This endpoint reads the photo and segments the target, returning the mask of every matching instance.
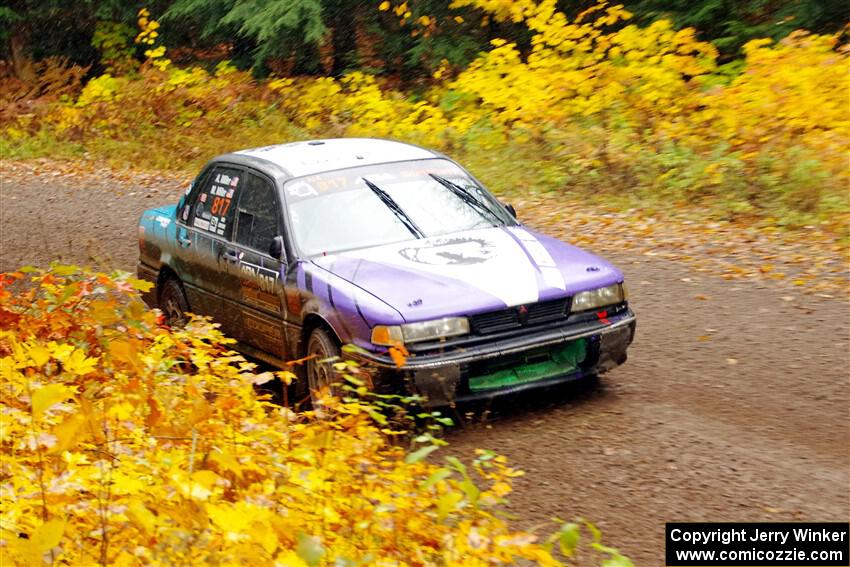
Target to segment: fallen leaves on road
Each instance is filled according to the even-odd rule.
[[[796,230],[783,230],[776,227],[718,220],[696,221],[699,210],[685,208],[670,210],[663,218],[640,209],[612,210],[589,206],[574,196],[559,196],[546,194],[513,201],[522,222],[558,238],[601,254],[631,252],[638,263],[641,256],[681,262],[698,272],[718,276],[728,280],[754,280],[823,297],[847,297],[850,280],[850,247],[840,236],[824,228],[812,226]],[[710,299],[702,295],[696,295],[697,300]]]

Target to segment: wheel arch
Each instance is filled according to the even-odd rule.
[[[297,352],[302,356],[306,355],[306,347],[311,333],[317,328],[321,328],[329,332],[332,338],[341,346],[342,342],[337,332],[327,319],[318,313],[314,312],[308,314],[304,317],[304,321],[301,330]]]
[[[186,297],[185,293],[185,289],[182,281],[176,272],[169,266],[164,264],[160,268],[157,278],[156,285],[156,296],[157,306],[159,306],[161,302],[162,289],[165,283],[169,279],[174,279],[184,292],[184,297]]]

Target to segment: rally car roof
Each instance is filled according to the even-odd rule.
[[[228,156],[244,156],[252,161],[259,160],[272,163],[292,177],[296,177],[351,167],[417,159],[441,157],[440,154],[416,146],[389,140],[366,138],[338,138],[304,141],[243,150]]]

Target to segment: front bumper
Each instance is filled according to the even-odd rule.
[[[623,314],[606,321],[589,321],[544,330],[464,348],[458,348],[435,353],[419,354],[409,357],[401,368],[397,367],[388,355],[360,351],[348,355],[364,365],[378,370],[378,390],[388,392],[406,390],[426,397],[426,406],[437,406],[505,395],[529,389],[546,387],[578,379],[585,376],[601,374],[625,362],[628,348],[634,337],[636,318],[628,308]],[[515,361],[518,367],[576,341],[584,341],[586,355],[577,366],[557,375],[548,375],[540,379],[520,380],[494,388],[475,388],[470,386],[484,364],[510,364]]]

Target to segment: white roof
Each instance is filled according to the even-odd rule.
[[[295,176],[309,175],[326,171],[372,164],[437,157],[433,152],[416,146],[388,140],[364,138],[339,138],[297,142],[243,150],[236,153],[262,159],[275,163]]]

